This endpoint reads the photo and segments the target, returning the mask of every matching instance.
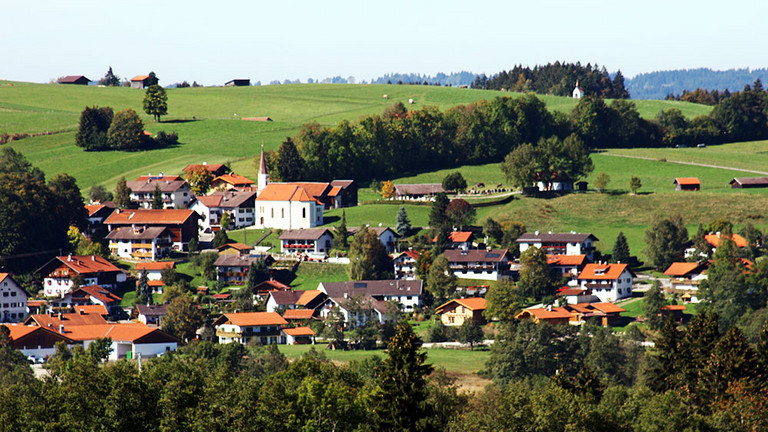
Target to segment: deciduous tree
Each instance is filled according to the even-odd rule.
[[[203,311],[195,301],[187,295],[183,295],[175,298],[167,305],[167,313],[162,325],[163,329],[185,341],[191,341],[195,336],[196,330],[203,325],[205,316]]]
[[[86,107],[81,113],[78,129],[75,139],[75,144],[88,150],[98,150],[108,148],[107,134],[113,118],[113,110],[109,107]]]
[[[367,227],[362,227],[355,235],[349,253],[350,263],[347,268],[347,273],[351,280],[374,280],[391,278],[393,270],[390,259],[384,246],[378,238],[375,232]]]
[[[629,187],[632,193],[633,194],[637,194],[637,192],[642,186],[641,180],[638,177],[632,176],[629,182]]]
[[[107,141],[110,148],[120,150],[136,150],[142,147],[144,143],[144,125],[137,113],[132,109],[126,109],[115,113],[107,133]]]
[[[606,189],[610,181],[610,177],[607,173],[601,172],[599,174],[598,172],[594,183],[596,189],[600,192],[604,192]]]
[[[205,195],[210,188],[213,180],[213,174],[204,166],[198,164],[187,169],[184,174],[185,178],[190,185],[192,192],[196,195]]]
[[[384,181],[383,183],[382,181],[381,189],[380,193],[384,199],[388,199],[394,197],[396,192],[393,183],[390,181]]]
[[[455,297],[456,289],[456,284],[457,278],[451,270],[449,266],[449,260],[442,254],[435,259],[430,267],[426,280],[426,289],[433,299],[435,305],[439,305],[451,298]]]
[[[154,83],[147,88],[143,101],[143,108],[146,113],[154,117],[155,121],[159,122],[162,115],[166,115],[168,110],[167,95],[165,89]]]
[[[553,273],[547,262],[547,257],[545,252],[538,248],[534,247],[530,247],[520,255],[520,261],[521,264],[519,286],[522,293],[526,296],[539,300],[545,297],[554,295],[555,291],[559,284],[559,280]]]
[[[467,183],[460,171],[455,171],[445,176],[442,182],[442,188],[447,191],[452,191],[461,192],[465,191],[467,187]]]
[[[474,222],[476,215],[476,211],[466,200],[459,198],[450,201],[445,211],[446,216],[451,224],[460,228],[458,229],[463,229],[465,225],[470,225]]]
[[[130,198],[131,190],[127,185],[125,177],[121,177],[118,181],[115,189],[114,198],[115,205],[120,209],[125,209],[130,207],[131,202]]]
[[[688,240],[688,232],[682,219],[678,214],[667,218],[660,218],[656,219],[645,233],[646,253],[652,266],[658,271],[662,272],[666,270],[672,262],[678,261],[682,261],[684,257],[685,246]]]

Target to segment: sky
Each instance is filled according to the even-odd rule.
[[[123,79],[155,71],[162,85],[185,81],[217,86],[233,78],[247,78],[256,81],[321,79],[334,76],[355,77],[358,83],[390,73],[419,73],[428,75],[464,71],[491,75],[519,64],[526,66],[562,61],[604,65],[611,72],[621,70],[625,77],[660,70],[706,67],[716,69],[768,67],[766,11],[763,0],[698,1],[678,0],[533,0],[441,1],[425,0],[370,2],[348,0],[306,1],[300,0],[252,1],[146,0],[117,1],[0,0],[0,79],[46,83],[64,75],[84,75],[95,81],[104,76],[109,66]]]

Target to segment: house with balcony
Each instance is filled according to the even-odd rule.
[[[194,211],[187,209],[138,209],[132,210],[116,209],[105,221],[110,231],[118,228],[127,227],[164,227],[170,232],[173,250],[187,251],[189,241],[193,238],[197,239],[198,235],[198,225],[199,215]]]
[[[268,291],[266,301],[266,311],[272,312],[303,309],[304,310],[316,310],[324,303],[327,298],[326,294],[319,290],[291,290],[290,288],[286,290],[276,290]]]
[[[257,192],[252,191],[228,190],[226,191],[216,191],[206,196],[200,196],[195,199],[190,208],[200,215],[200,228],[201,232],[210,232],[222,228],[229,230],[232,229],[239,229],[255,225],[255,203]],[[222,217],[225,213],[229,215],[230,225],[227,227],[221,227],[220,223]]]
[[[83,256],[67,255],[69,256],[57,256],[38,269],[36,273],[43,276],[43,289],[46,297],[62,297],[71,291],[73,284],[73,278],[79,278],[81,286],[96,285],[109,289],[115,289],[119,283],[126,281],[127,277],[126,273],[102,257],[97,255]]]
[[[146,176],[147,180],[126,181],[126,186],[131,189],[130,200],[141,208],[148,209],[152,208],[152,204],[154,199],[155,190],[159,189],[162,195],[163,201],[163,208],[167,209],[180,208],[187,208],[194,198],[190,185],[186,181],[181,179],[175,180],[170,180],[162,176]]]
[[[148,283],[152,290],[152,294],[163,294],[165,285],[162,279],[162,272],[175,268],[175,262],[171,261],[161,261],[159,262],[140,262],[136,264],[136,269],[139,273],[139,275],[146,272]]]
[[[448,249],[458,249],[467,250],[473,248],[474,234],[468,231],[453,231],[448,234],[450,244]],[[432,243],[437,242],[437,235],[432,239]]]
[[[48,302],[52,312],[68,312],[74,310],[79,306],[88,306],[93,305],[103,307],[103,312],[107,315],[111,315],[119,312],[120,306],[121,298],[107,289],[97,285],[88,285],[79,287],[59,299]],[[84,309],[79,309],[78,312],[82,311]]]
[[[303,229],[295,229],[285,230],[279,237],[281,244],[281,253],[288,254],[299,254],[311,252],[323,252],[327,253],[331,249],[333,240],[333,235],[330,230],[323,228],[307,228]]]
[[[28,295],[24,289],[13,279],[9,273],[0,273],[0,323],[19,322],[26,318],[27,314],[27,305]]]
[[[366,228],[376,233],[377,237],[384,247],[387,253],[390,253],[394,251],[396,247],[396,243],[398,236],[396,232],[392,228],[386,227],[373,227],[369,226]],[[360,229],[360,227],[349,227],[348,230],[349,234],[354,236]]]
[[[626,264],[591,263],[586,265],[578,277],[581,288],[591,290],[592,294],[598,298],[601,302],[614,302],[632,295],[632,286],[635,275]]]
[[[286,343],[286,339],[282,332],[282,327],[289,323],[276,312],[245,312],[243,313],[229,313],[223,315],[213,322],[215,328],[219,343],[231,343],[236,342],[245,345],[251,343],[267,345],[274,343],[281,344]]]
[[[390,319],[387,310],[387,302],[396,302],[403,311],[410,312],[417,310],[422,306],[423,280],[370,280],[368,281],[321,282],[317,288],[328,296],[330,303],[324,304],[320,314],[323,318],[327,317],[333,307],[339,307],[345,316],[345,320],[349,321],[350,317],[345,305],[350,300],[357,300],[374,311],[380,323]]]
[[[247,281],[249,271],[251,266],[260,260],[264,260],[269,267],[275,260],[269,255],[219,255],[214,264],[217,276],[217,280],[225,283],[238,285],[243,284]]]
[[[464,250],[458,249],[447,249],[442,253],[448,260],[450,269],[456,277],[464,279],[497,280],[511,278],[512,274],[510,270],[509,255],[508,250],[504,249],[497,249],[493,250],[479,249]]]
[[[669,293],[681,295],[683,299],[694,303],[699,301],[699,289],[700,283],[708,278],[707,272],[711,261],[703,261],[701,262],[674,262],[665,270],[664,274],[670,277],[670,283],[669,287],[665,287],[665,291]]]
[[[170,255],[172,250],[172,234],[168,228],[160,226],[138,226],[128,227],[127,226],[114,228],[105,238],[108,242],[108,246],[111,254],[118,257],[136,260],[149,260],[153,261]]]
[[[525,309],[516,315],[515,318],[519,320],[523,320],[528,319],[538,325],[542,323],[547,323],[551,325],[557,325],[568,324],[571,319],[571,312],[564,307],[559,307],[549,305],[551,306]]]
[[[462,326],[466,321],[471,320],[480,325],[484,325],[486,321],[483,314],[486,308],[486,299],[479,297],[473,297],[471,298],[463,298],[451,300],[435,308],[435,313],[440,315],[441,322],[446,326]]]
[[[520,236],[516,241],[520,248],[521,253],[531,247],[536,247],[543,250],[547,255],[586,255],[588,261],[592,263],[595,246],[595,242],[599,241],[593,234],[587,233],[576,233],[574,230],[569,233],[543,233],[539,231],[531,233],[526,233]]]
[[[418,266],[417,261],[419,256],[419,252],[414,250],[407,250],[393,256],[394,274],[396,279],[412,280],[417,278],[416,274],[416,270]]]
[[[554,273],[568,280],[568,284],[573,286],[578,285],[577,278],[587,263],[586,255],[582,254],[577,255],[547,255],[547,263]]]

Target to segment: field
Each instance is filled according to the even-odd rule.
[[[406,102],[411,98],[416,102],[408,108],[418,109],[430,105],[443,109],[503,95],[517,96],[519,94],[480,90],[428,86],[392,85],[296,85],[168,89],[169,114],[162,123],[156,123],[140,109],[144,92],[134,89],[35,84],[0,81],[0,134],[60,132],[55,134],[28,138],[8,144],[23,154],[49,176],[63,171],[74,176],[85,193],[92,185],[102,184],[111,189],[121,176],[131,179],[149,172],[179,173],[186,164],[206,161],[211,163],[228,162],[235,171],[247,177],[257,174],[252,162],[262,145],[268,149],[275,149],[285,137],[294,135],[304,123],[315,121],[323,125],[333,125],[342,119],[355,120],[365,115],[382,112],[385,107],[397,101]],[[111,106],[116,111],[130,107],[142,115],[146,130],[154,133],[160,130],[179,132],[181,144],[173,148],[136,152],[85,152],[73,145],[80,112],[87,106]],[[642,116],[653,117],[662,109],[677,107],[690,117],[708,112],[711,108],[694,104],[671,101],[636,101]],[[570,111],[576,103],[572,98],[540,96],[552,110]],[[241,121],[241,117],[270,116],[273,122]]]

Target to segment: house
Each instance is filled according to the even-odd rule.
[[[137,226],[154,227],[163,227],[167,228],[171,235],[172,246],[174,250],[186,251],[190,240],[198,237],[198,225],[199,215],[193,211],[188,209],[146,209],[124,210],[117,209],[105,221],[110,230],[122,227],[133,227]]]
[[[554,173],[551,178],[539,180],[541,177],[537,172],[537,179],[535,186],[539,192],[555,192],[574,191],[574,183],[572,179]]]
[[[670,277],[670,286],[665,288],[666,292],[674,294],[680,294],[684,300],[689,301],[694,303],[699,301],[699,286],[702,281],[707,279],[707,272],[710,262],[708,261],[700,262],[673,262],[665,271],[663,274]]]
[[[256,184],[256,182],[238,174],[224,174],[213,179],[211,185],[211,189],[220,190],[244,189],[249,190]]]
[[[48,358],[56,353],[56,343],[63,341],[66,345],[70,345],[75,342],[56,330],[38,326],[31,326],[19,324],[4,324],[10,331],[11,345],[22,353],[26,357],[34,361],[41,361]]]
[[[64,326],[58,331],[63,335],[82,345],[86,349],[94,340],[102,338],[111,338],[111,351],[108,358],[110,360],[157,357],[177,349],[180,340],[156,327],[152,327],[139,323],[107,323],[96,325]]]
[[[88,85],[91,81],[90,79],[84,76],[80,75],[75,75],[73,76],[65,76],[58,79],[57,82],[59,84],[82,85]]]
[[[284,328],[282,331],[285,339],[285,343],[289,345],[308,344],[315,344],[315,332],[309,327],[296,327],[294,328]]]
[[[568,304],[591,303],[600,301],[597,297],[593,295],[591,290],[578,287],[561,287],[556,294],[556,298],[567,305]]]
[[[698,178],[692,177],[694,178],[675,178],[674,182],[676,191],[699,191],[701,186],[700,182]]]
[[[168,209],[180,208],[179,209],[187,208],[194,198],[190,185],[184,179],[174,180],[163,179],[163,176],[150,177],[146,180],[127,181],[126,186],[131,189],[130,200],[141,208],[148,209],[152,208],[154,198],[155,190],[159,189],[162,195],[163,201],[163,208]]]
[[[597,320],[601,325],[606,327],[611,325],[615,325],[621,318],[620,314],[626,310],[612,303],[606,302],[567,304],[564,309],[571,311],[570,324],[582,324],[589,320]]]
[[[333,241],[333,236],[329,229],[323,228],[308,228],[304,229],[286,229],[279,237],[281,244],[281,253],[293,253],[298,254],[310,252],[318,253],[323,252],[327,253],[331,249]]]
[[[59,299],[51,300],[49,304],[52,312],[66,312],[73,310],[89,312],[88,309],[76,308],[80,306],[92,305],[102,307],[104,315],[112,315],[119,312],[120,308],[121,297],[98,285],[80,286]],[[96,312],[96,308],[89,311]]]
[[[151,305],[147,305],[137,304],[134,308],[132,315],[137,321],[143,324],[155,326],[159,327],[162,326],[162,321],[167,313],[167,304]]]
[[[396,246],[396,241],[398,237],[397,233],[392,229],[388,227],[370,227],[369,225],[368,229],[376,233],[378,238],[384,247],[387,253],[390,253],[394,251]],[[360,227],[351,227],[347,229],[351,235],[355,235],[360,229]]]
[[[134,77],[130,80],[131,84],[131,88],[138,89],[143,89],[147,87],[149,87],[149,82],[150,76],[148,75],[139,75]]]
[[[266,309],[269,312],[275,312],[279,310],[302,309],[308,309],[315,310],[325,302],[327,295],[323,291],[317,290],[303,290],[305,291],[284,290],[280,291],[276,290],[267,292]]]
[[[171,261],[162,261],[160,262],[140,262],[136,264],[136,270],[140,273],[138,274],[146,273],[148,283],[152,290],[152,294],[163,294],[165,285],[162,279],[162,272],[175,268],[175,262]]]
[[[291,287],[280,282],[275,280],[268,280],[260,283],[253,287],[253,295],[263,295],[267,294],[271,291],[286,291],[291,290]]]
[[[152,261],[169,256],[172,250],[173,245],[171,232],[168,228],[161,226],[134,226],[132,227],[124,226],[113,229],[105,238],[109,242],[108,245],[111,254],[118,257],[136,260],[145,259]]]
[[[92,204],[90,205],[85,205],[85,208],[88,213],[88,226],[86,234],[92,237],[103,238],[108,234],[107,225],[103,223],[114,210],[114,206],[109,206],[105,204]]]
[[[751,177],[747,178],[733,178],[729,183],[733,189],[759,188],[763,188],[768,187],[768,177]]]
[[[201,163],[203,164],[191,164],[185,167],[182,171],[186,173],[197,168],[202,167],[209,171],[214,178],[220,176],[224,175],[230,172],[230,168],[223,164],[210,164],[206,162]]]
[[[437,193],[449,193],[449,191],[444,190],[441,184],[395,184],[395,198],[403,200],[431,200]]]
[[[343,303],[345,299],[360,297],[370,297],[375,300],[384,302],[393,301],[399,303],[402,310],[409,312],[419,309],[422,305],[423,284],[423,280],[371,280],[367,281],[322,282],[318,285],[318,289],[326,294],[337,303]]]
[[[27,312],[27,305],[28,295],[24,289],[13,279],[9,273],[0,273],[0,322],[4,323],[11,322],[19,322],[26,318]]]
[[[246,255],[250,254],[253,249],[253,247],[249,245],[241,243],[236,242],[234,243],[228,243],[215,248],[219,253],[219,255]]]
[[[394,322],[397,318],[397,315],[389,302],[377,299],[368,295],[350,297],[329,297],[320,309],[320,316],[324,319],[329,318],[334,311],[338,311],[341,315],[346,326],[354,325],[359,326],[364,324],[369,321],[375,324],[382,324]]]
[[[661,316],[665,318],[670,318],[674,321],[681,322],[683,319],[683,314],[686,309],[686,305],[666,305],[661,307]]]
[[[587,259],[585,254],[571,255],[566,255],[560,254],[558,255],[547,255],[547,263],[555,274],[559,275],[564,278],[569,280],[570,285],[577,285],[577,278],[587,263]]]
[[[579,86],[579,83],[577,79],[576,84],[576,85],[572,93],[572,98],[577,99],[581,99],[585,94],[584,90]]]
[[[223,315],[213,322],[220,343],[227,343],[238,342],[242,344],[256,343],[267,345],[274,343],[286,343],[285,337],[282,334],[282,327],[289,323],[275,312],[245,312],[243,313],[229,313]]]
[[[583,271],[578,275],[578,280],[582,288],[591,290],[594,295],[599,298],[601,302],[614,302],[620,299],[632,296],[632,285],[635,274],[624,264],[590,263],[586,265]]]
[[[98,285],[105,288],[112,289],[116,288],[119,283],[125,282],[127,278],[126,273],[102,257],[97,255],[81,256],[67,255],[69,256],[57,256],[41,267],[35,272],[45,277],[43,282],[45,297],[62,297],[68,293],[73,285],[73,279],[80,279],[83,286],[92,285]]]
[[[545,253],[555,255],[579,255],[584,254],[591,263],[595,247],[594,243],[599,241],[593,234],[587,233],[576,233],[574,230],[569,233],[543,233],[539,231],[531,233],[525,233],[519,237],[516,241],[520,248],[521,253],[531,247],[536,247],[543,250]]]
[[[318,312],[314,309],[286,309],[283,314],[283,318],[290,322],[291,321],[307,321],[313,319]]]
[[[449,267],[456,277],[464,279],[497,280],[511,278],[508,250],[504,249],[487,250],[483,249],[468,250],[452,249],[448,249],[443,252],[449,262]]]
[[[248,278],[248,273],[251,266],[260,260],[264,260],[269,267],[275,260],[269,255],[251,255],[247,256],[235,255],[220,255],[213,265],[216,267],[217,281],[233,284],[242,284],[246,282]]]
[[[26,325],[34,325],[51,329],[55,331],[67,327],[86,326],[106,324],[105,309],[101,308],[95,310],[81,307],[75,312],[69,312],[65,313],[61,312],[52,312],[48,314],[35,314],[29,315],[23,323]]]
[[[400,279],[411,280],[416,279],[417,262],[419,255],[419,251],[410,250],[399,253],[393,256],[394,271],[395,279]]]
[[[476,323],[482,325],[486,323],[483,314],[486,308],[486,302],[485,298],[475,297],[473,298],[464,298],[451,300],[435,308],[435,313],[440,315],[442,323],[446,326],[462,326],[466,320],[472,320]]]
[[[328,196],[333,198],[334,202],[332,208],[352,207],[358,205],[358,187],[354,180],[333,180],[329,185],[333,188],[328,194]]]
[[[243,228],[254,225],[255,221],[255,203],[257,192],[253,191],[228,190],[226,191],[216,191],[206,196],[198,196],[189,208],[200,214],[200,228],[201,232],[211,232],[214,228],[235,229]],[[221,218],[225,213],[229,215],[230,226],[225,227],[220,227]]]
[[[515,318],[519,320],[528,319],[532,320],[536,324],[546,323],[553,325],[568,324],[571,318],[571,312],[564,307],[548,306],[543,308],[535,308],[525,309],[516,315]]]
[[[324,204],[313,197],[303,188],[294,184],[286,183],[287,184],[273,183],[267,185],[259,194],[256,200],[256,220],[255,227],[260,228],[274,228],[288,230],[304,228],[313,228],[323,224],[323,218]]]
[[[450,244],[449,249],[456,249],[467,250],[473,248],[474,234],[469,231],[453,231],[448,234]],[[437,235],[432,239],[432,243],[437,242]]]
[[[720,244],[724,238],[720,232],[705,234],[705,240],[712,246],[712,250],[714,253],[716,249]],[[749,246],[748,242],[743,236],[736,234],[732,234],[730,238],[734,244],[738,248],[744,248]]]
[[[250,79],[234,79],[225,83],[225,86],[250,86]]]

